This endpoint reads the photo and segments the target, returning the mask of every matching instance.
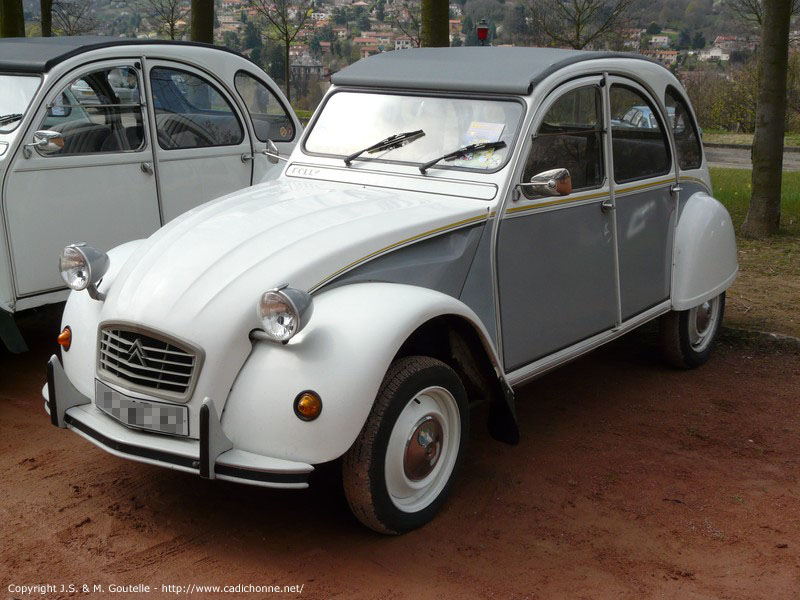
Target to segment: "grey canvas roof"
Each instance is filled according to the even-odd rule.
[[[548,48],[504,47],[460,47],[456,48],[426,48],[399,50],[381,53],[359,61],[335,74],[331,81],[337,85],[454,91],[529,94],[537,83],[556,70],[577,62],[602,58],[630,58],[654,62],[642,55],[627,53],[583,51]]]
[[[177,42],[161,40],[142,40],[97,36],[79,36],[69,37],[60,37],[0,38],[0,71],[13,72],[34,72],[41,73],[49,71],[55,65],[78,54],[101,48],[116,46],[165,44],[204,47],[213,47],[208,44],[192,42]],[[218,49],[233,52],[226,48],[218,47]]]

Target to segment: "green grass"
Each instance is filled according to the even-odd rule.
[[[753,137],[753,133],[736,133],[718,129],[703,129],[703,141],[707,143],[722,143],[733,144],[752,145]],[[784,139],[785,146],[800,147],[800,133],[792,132],[786,132]]]
[[[725,205],[730,213],[736,228],[739,229],[746,216],[751,193],[751,171],[747,169],[709,168],[715,197]],[[800,172],[783,171],[782,178],[781,226],[782,233],[800,237]]]

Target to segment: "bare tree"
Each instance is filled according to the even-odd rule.
[[[25,37],[25,31],[24,16],[22,0],[0,0],[0,37]]]
[[[185,0],[135,0],[134,4],[147,18],[150,23],[160,35],[167,36],[170,40],[181,39],[185,33],[187,28],[186,18],[189,14],[189,6]]]
[[[534,24],[552,43],[577,49],[583,49],[616,30],[633,0],[520,0],[529,10]]]
[[[53,0],[53,28],[58,35],[69,36],[74,36],[83,35],[89,33],[95,29],[97,25],[97,20],[92,16],[93,0]]]
[[[780,223],[780,214],[783,153],[787,99],[786,88],[787,80],[790,18],[793,0],[764,0],[762,15],[760,61],[761,72],[756,117],[756,128],[753,145],[752,191],[748,212],[742,227],[742,234],[751,237],[764,237],[777,233]]]
[[[389,16],[388,21],[399,28],[411,41],[414,46],[421,47],[421,6],[419,0],[395,0],[392,7],[389,12]]]
[[[284,47],[285,69],[285,82],[287,99],[290,99],[290,69],[289,50],[292,43],[309,18],[312,0],[299,0],[295,6],[291,6],[288,0],[250,0],[249,5],[270,24],[267,33],[269,38],[283,43]]]
[[[191,28],[190,30],[191,40],[213,44],[214,16],[214,0],[191,0]]]
[[[763,24],[763,5],[762,0],[728,0],[724,3],[745,23],[756,27],[760,30]],[[795,21],[800,15],[800,0],[791,0],[790,21]],[[800,37],[790,37],[790,43],[794,43],[800,41]]]
[[[449,47],[450,43],[449,38],[449,5],[448,0],[421,0],[421,22],[420,45],[426,47]]]

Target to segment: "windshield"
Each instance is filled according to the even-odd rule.
[[[305,143],[305,150],[310,153],[347,157],[387,137],[414,130],[424,130],[424,135],[411,143],[382,152],[363,154],[353,161],[354,166],[360,161],[378,160],[388,162],[422,164],[474,143],[504,141],[507,147],[466,154],[448,163],[439,163],[436,168],[461,168],[486,171],[500,168],[506,161],[524,109],[523,104],[510,100],[489,100],[352,92],[338,92],[329,97]]]
[[[22,116],[18,119],[13,119],[13,115],[24,115],[30,103],[40,84],[40,78],[36,76],[6,75],[0,74],[0,132],[7,132],[16,128],[21,121]]]

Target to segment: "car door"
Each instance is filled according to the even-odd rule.
[[[676,183],[668,134],[661,113],[653,99],[641,86],[629,80],[617,77],[609,77],[609,94],[611,118],[610,123],[619,265],[621,316],[624,321],[668,299],[670,294],[674,217],[677,204],[672,187]],[[646,106],[653,118],[643,118],[632,124],[621,124],[618,117],[627,114],[634,106],[641,114]]]
[[[603,96],[600,77],[581,79],[562,86],[541,106],[534,120],[525,164],[518,177],[520,182],[528,182],[533,175],[555,168],[566,168],[571,172],[573,192],[563,197],[541,197],[524,190],[513,202],[508,203],[500,224],[497,243],[497,268],[502,340],[505,370],[509,372],[554,352],[612,328],[618,320],[618,290],[615,269],[614,213],[603,206],[610,194],[604,158]]]
[[[164,61],[147,61],[150,102],[154,109],[151,116],[151,124],[156,133],[156,166],[163,219],[165,223],[190,209],[215,198],[250,185],[252,176],[252,151],[251,142],[241,113],[223,85],[209,74],[188,66]]]
[[[270,140],[274,142],[281,156],[288,157],[293,150],[300,133],[299,123],[291,110],[287,108],[274,84],[270,85],[256,74],[241,70],[235,74],[234,82],[236,90],[247,109],[254,139],[253,168],[253,184],[276,178],[282,171],[284,163],[273,164],[263,152]]]
[[[152,172],[153,154],[152,145],[145,126],[146,109],[141,103],[141,73],[136,59],[98,62],[75,71],[58,81],[45,96],[25,136],[26,143],[32,142],[34,131],[44,129],[59,131],[63,137],[62,147],[53,153],[26,147],[16,155],[6,182],[4,209],[6,216],[16,292],[19,297],[63,288],[56,263],[60,250],[69,243],[84,241],[104,251],[129,240],[148,236],[160,226],[156,184]]]

